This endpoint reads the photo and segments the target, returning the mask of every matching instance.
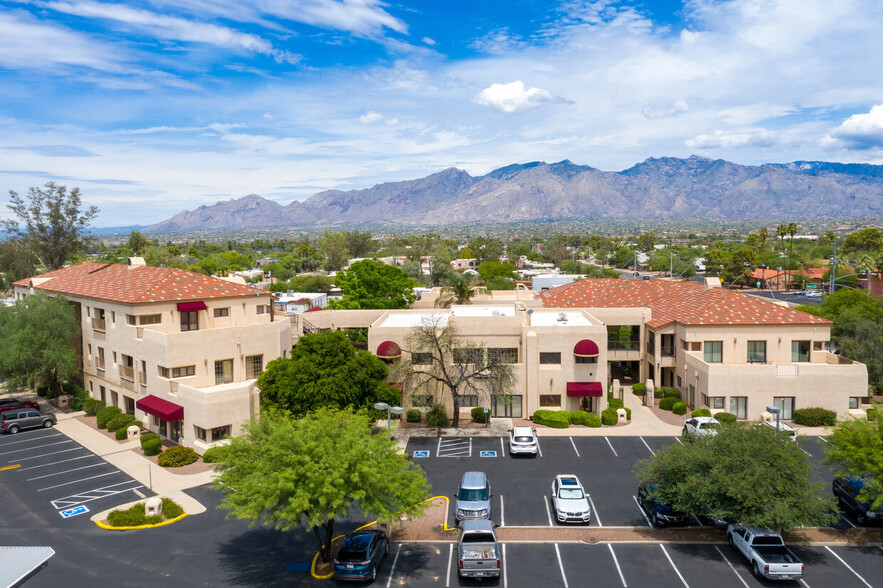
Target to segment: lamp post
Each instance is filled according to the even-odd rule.
[[[379,402],[374,404],[374,408],[378,410],[387,410],[387,420],[388,436],[391,441],[390,425],[391,419],[391,413],[394,413],[400,415],[404,413],[405,409],[401,407],[395,406],[391,406],[388,404],[383,402]]]
[[[776,431],[780,430],[780,416],[781,410],[777,407],[766,406],[766,411],[776,416]]]

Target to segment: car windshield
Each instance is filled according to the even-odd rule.
[[[514,439],[515,442],[522,443],[528,443],[532,441],[532,437],[526,436],[516,436]]]
[[[486,489],[483,488],[479,489],[469,489],[461,488],[458,497],[459,500],[464,501],[483,501],[488,499]]]
[[[561,488],[559,491],[559,498],[564,499],[580,499],[584,498],[584,494],[582,490],[578,488],[573,489],[571,488]]]
[[[365,550],[341,550],[338,554],[336,559],[340,562],[352,562],[363,561],[367,559],[366,552]]]
[[[783,541],[780,537],[768,536],[756,536],[753,541],[753,544],[758,546],[763,545],[774,546],[783,545]]]

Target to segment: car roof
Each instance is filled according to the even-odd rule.
[[[460,526],[463,531],[494,531],[494,523],[487,519],[468,519],[461,522]]]
[[[518,436],[522,435],[531,436],[533,435],[533,429],[528,426],[517,426],[512,428],[512,435]]]
[[[692,418],[697,424],[701,424],[714,423],[721,424],[718,420],[713,417],[700,416],[692,417]]]
[[[779,422],[779,429],[785,431],[793,432],[795,430],[790,426],[783,422]],[[766,426],[776,429],[776,423],[773,421],[763,421],[758,424]]]
[[[358,531],[351,534],[345,539],[341,549],[347,548],[352,549],[366,548],[375,535],[376,536],[381,532],[374,530],[368,530],[364,531]]]
[[[570,474],[564,475],[557,475],[556,479],[561,486],[569,486],[573,487],[578,486],[582,486],[578,479],[576,475]]]
[[[460,487],[465,488],[485,488],[487,478],[484,472],[476,471],[472,471],[470,472],[465,472],[462,477]]]

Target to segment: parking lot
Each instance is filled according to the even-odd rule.
[[[6,498],[14,498],[27,504],[30,510],[51,524],[89,524],[90,514],[154,494],[138,482],[57,430],[50,428],[23,431],[14,435],[0,435],[0,482],[6,490]]]

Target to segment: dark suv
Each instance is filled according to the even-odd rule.
[[[883,509],[879,510],[871,510],[871,502],[859,502],[857,496],[866,483],[861,478],[855,477],[838,477],[833,480],[832,485],[832,491],[836,498],[842,510],[850,510],[855,514],[858,525],[865,525],[872,521],[883,522]]]
[[[37,403],[30,401],[23,401],[12,398],[4,398],[0,400],[0,412],[4,412],[8,410],[15,409],[30,408],[38,410],[41,409]]]
[[[652,496],[652,492],[657,488],[657,484],[644,484],[638,487],[638,500],[641,507],[648,515],[652,526],[657,527],[664,527],[674,525],[683,525],[688,523],[688,515],[682,512],[676,511],[669,505],[664,503]]]
[[[54,414],[43,414],[38,410],[31,408],[23,409],[11,409],[0,413],[0,432],[7,432],[11,434],[17,433],[21,430],[31,428],[51,428],[56,422],[56,418]]]

